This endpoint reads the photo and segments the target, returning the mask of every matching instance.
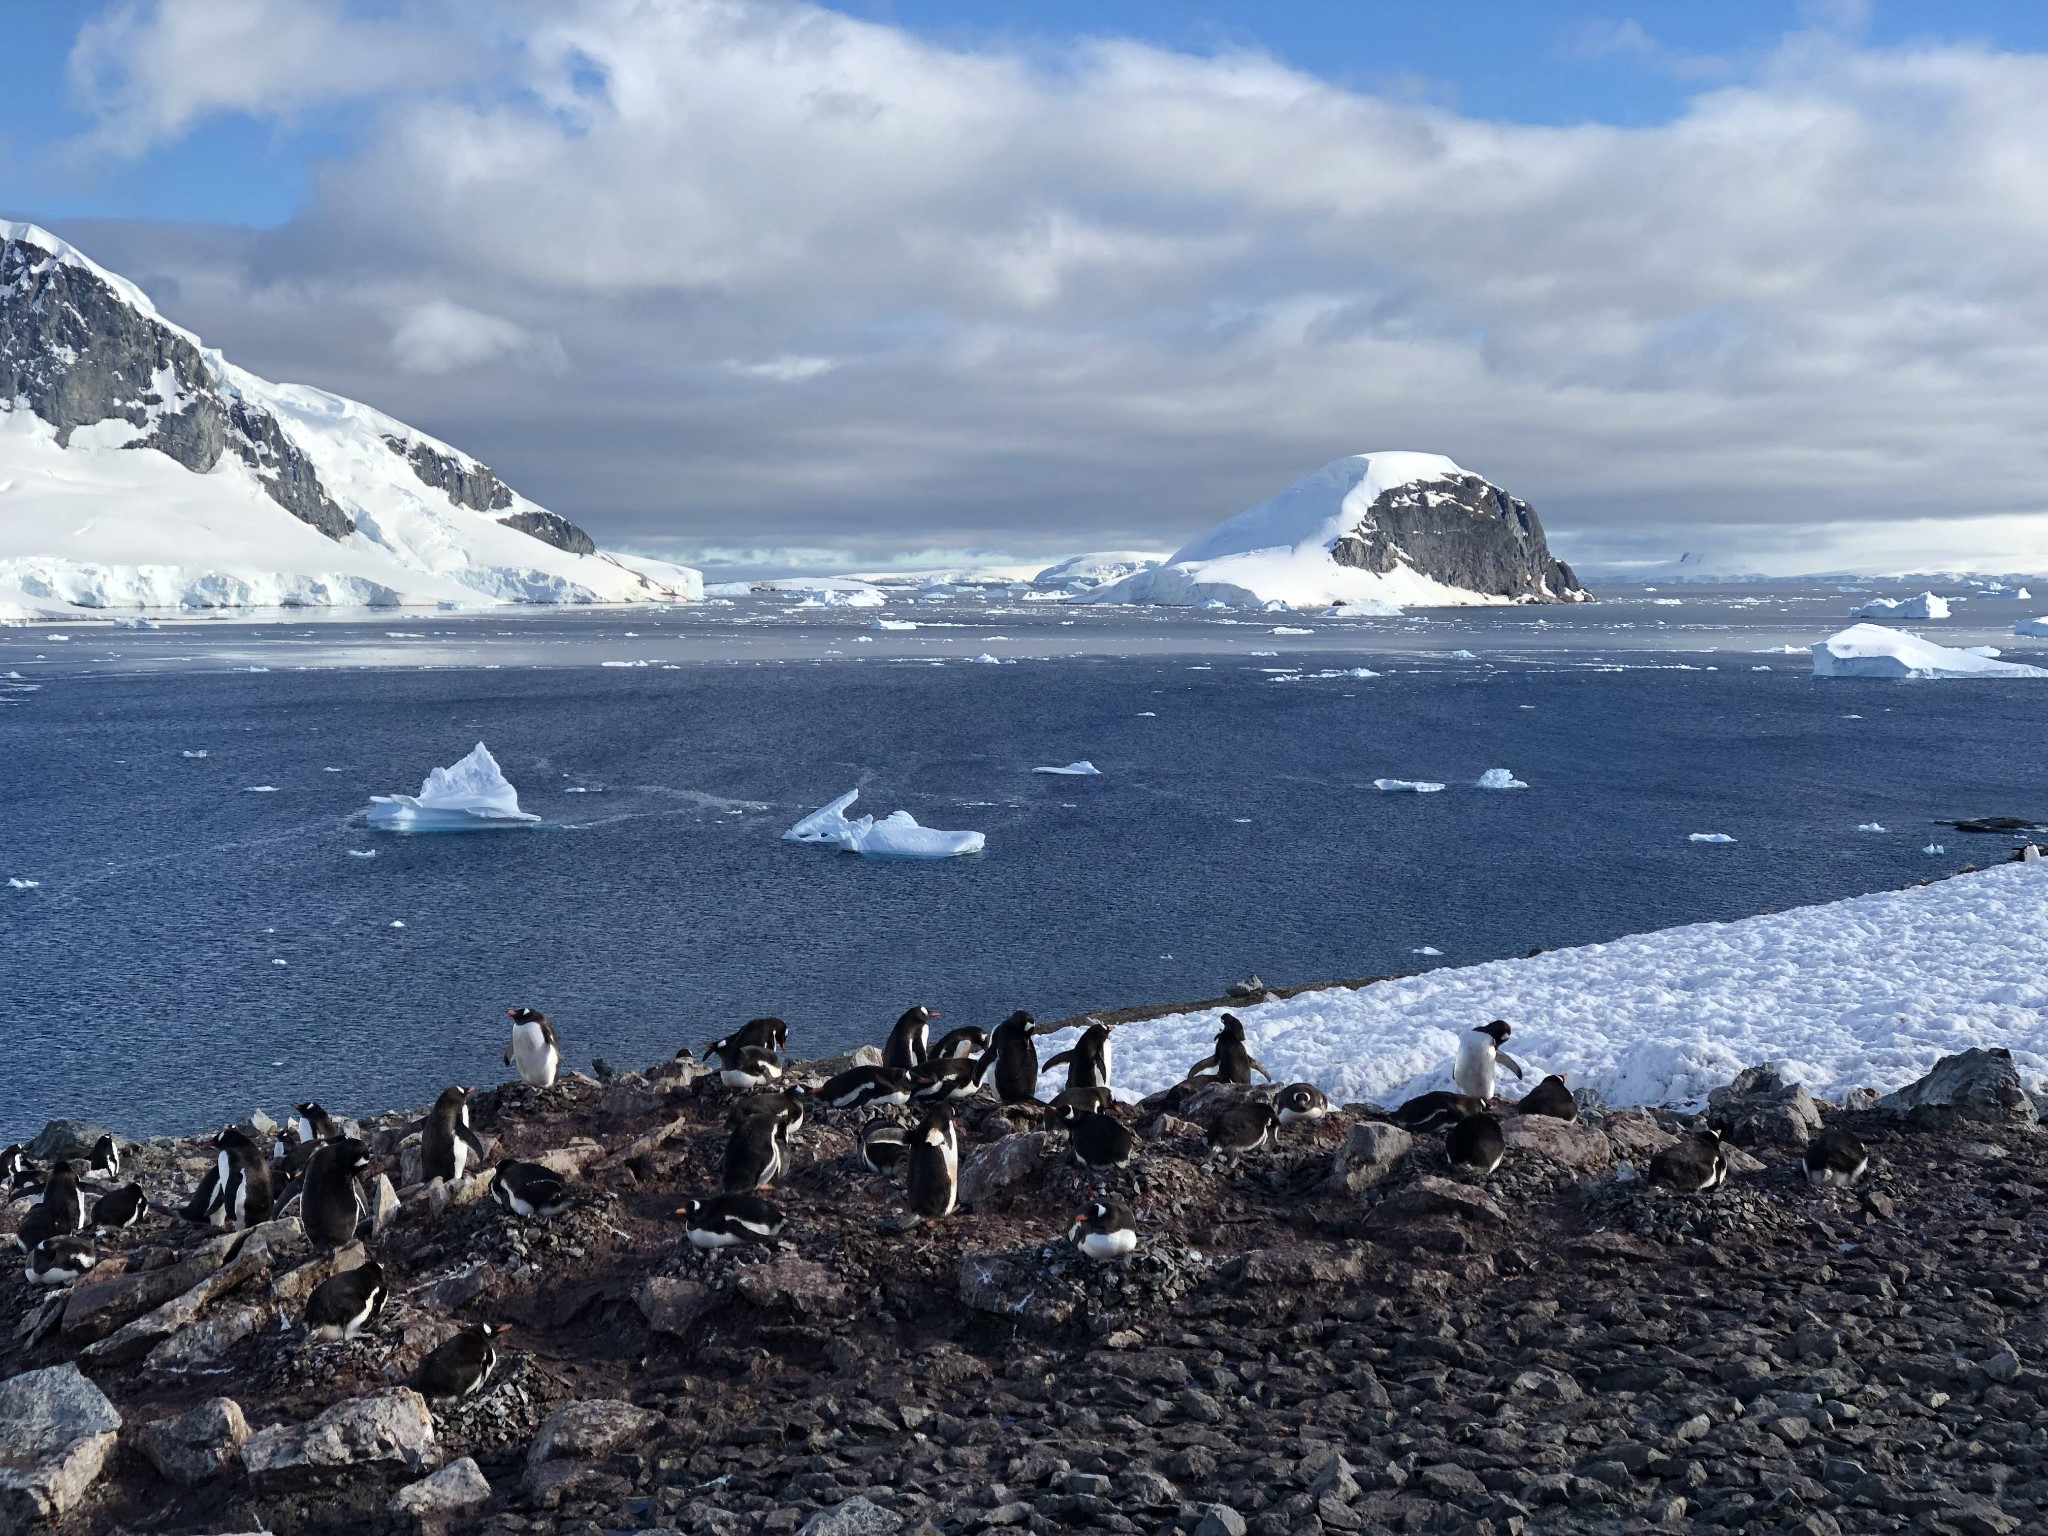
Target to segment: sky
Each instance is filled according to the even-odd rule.
[[[1445,453],[1534,504],[1563,556],[1595,569],[1697,556],[1728,570],[2048,569],[2048,7],[2031,0],[1659,0],[1607,5],[1566,0],[841,0],[135,0],[65,7],[6,0],[0,54],[0,216],[37,221],[143,286],[166,314],[257,373],[358,397],[482,457],[518,488],[618,546],[734,574],[1050,559],[1092,549],[1170,549],[1340,455],[1392,447]]]

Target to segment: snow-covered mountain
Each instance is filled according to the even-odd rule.
[[[1550,555],[1540,524],[1530,506],[1439,454],[1380,452],[1340,458],[1267,501],[1235,516],[1176,552],[1163,566],[1142,570],[1081,597],[1079,601],[1182,606],[1218,601],[1234,606],[1320,608],[1340,603],[1445,606],[1589,600],[1570,568]]]
[[[1171,557],[1155,551],[1100,551],[1070,557],[1036,572],[1031,579],[1033,586],[1092,587],[1120,580],[1137,572],[1157,567]]]
[[[308,386],[271,383],[240,369],[161,316],[141,290],[34,225],[0,222],[0,617],[111,608],[540,603],[668,602],[702,595],[697,572],[660,562],[609,557],[572,521],[517,494],[481,462],[370,407]]]

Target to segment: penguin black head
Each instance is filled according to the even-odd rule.
[[[673,1214],[687,1219],[695,1216],[704,1208],[705,1202],[699,1198],[689,1198],[681,1205],[676,1207]]]
[[[1241,1019],[1230,1013],[1223,1013],[1220,1018],[1219,1038],[1227,1037],[1241,1042],[1245,1035],[1245,1027]]]
[[[1069,1127],[1078,1119],[1081,1110],[1072,1099],[1056,1099],[1053,1106],[1054,1117]]]
[[[898,1021],[901,1024],[913,1025],[941,1017],[940,1011],[921,1004],[912,1007],[905,1012]]]
[[[1110,1215],[1111,1208],[1107,1203],[1098,1200],[1087,1203],[1078,1212],[1078,1219],[1085,1222],[1101,1221]]]
[[[1027,1011],[1019,1009],[1008,1016],[998,1028],[1019,1031],[1029,1032],[1035,1024],[1034,1016]]]
[[[1505,1044],[1512,1034],[1511,1026],[1504,1020],[1495,1020],[1479,1027],[1474,1031],[1489,1036],[1497,1049]]]

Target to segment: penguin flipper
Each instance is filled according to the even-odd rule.
[[[1192,1081],[1201,1073],[1215,1069],[1220,1065],[1219,1054],[1213,1053],[1191,1066],[1182,1081]]]
[[[1277,1081],[1267,1068],[1255,1058],[1246,1057],[1251,1069],[1256,1071],[1270,1083]]]
[[[1524,1068],[1513,1057],[1503,1050],[1497,1050],[1495,1054],[1498,1061],[1514,1072],[1518,1080],[1525,1080]]]
[[[513,1052],[512,1047],[508,1046],[502,1058],[504,1064],[510,1066],[513,1061]]]
[[[1056,1067],[1071,1061],[1074,1056],[1074,1049],[1070,1047],[1054,1056],[1042,1064],[1041,1071],[1048,1071]]]

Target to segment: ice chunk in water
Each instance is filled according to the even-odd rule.
[[[1100,771],[1089,760],[1079,760],[1063,766],[1036,766],[1032,771],[1037,774],[1065,776],[1100,776]]]
[[[417,795],[373,796],[368,822],[372,828],[400,832],[441,832],[485,830],[537,824],[542,818],[520,810],[515,788],[505,779],[496,760],[481,741],[468,756],[450,767],[431,770]]]
[[[1720,832],[1696,833],[1689,834],[1689,842],[1708,844],[1732,844],[1737,841],[1733,836]]]
[[[805,817],[781,835],[783,840],[835,848],[875,859],[942,859],[984,851],[986,835],[977,831],[951,831],[921,827],[908,812],[899,810],[880,822],[866,815],[851,821],[844,813],[859,796],[855,789]]]
[[[1446,786],[1441,783],[1425,781],[1409,781],[1387,778],[1381,778],[1373,781],[1376,788],[1384,792],[1434,793],[1443,791]]]
[[[1515,790],[1529,787],[1526,782],[1516,779],[1510,769],[1503,768],[1493,768],[1485,771],[1478,783],[1478,787],[1497,790]]]

